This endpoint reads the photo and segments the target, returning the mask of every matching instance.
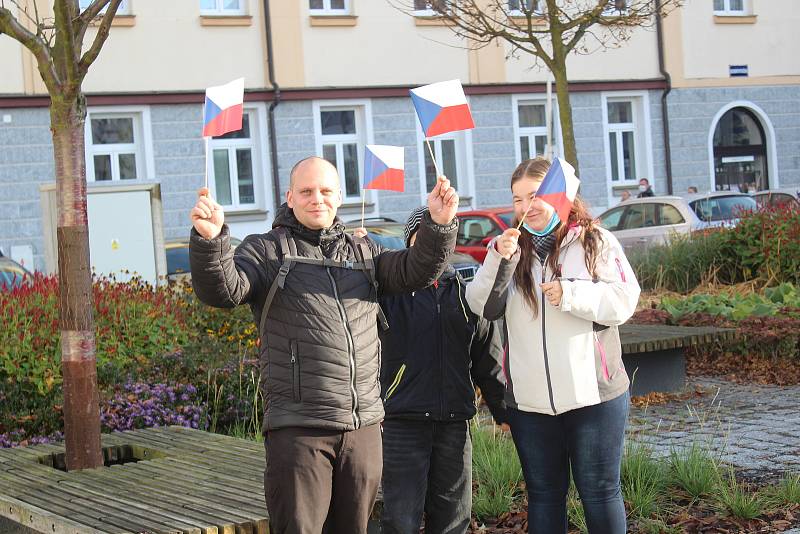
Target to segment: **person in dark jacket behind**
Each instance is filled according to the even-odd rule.
[[[641,178],[639,181],[639,188],[640,193],[636,196],[639,198],[653,197],[656,195],[653,191],[647,178]]]
[[[472,313],[465,300],[465,283],[452,267],[448,267],[434,284],[415,293],[382,297],[381,304],[390,326],[388,331],[381,333],[382,353],[381,382],[386,418],[383,425],[383,492],[382,533],[387,534],[418,534],[424,511],[426,534],[465,533],[470,524],[472,495],[472,451],[468,421],[476,414],[474,379],[497,423],[505,423],[504,388],[501,366],[502,348],[499,333],[492,323]],[[413,247],[428,208],[419,208],[411,214],[405,228],[406,245]]]
[[[418,232],[418,246],[405,251],[385,251],[373,244],[347,236],[336,212],[341,203],[340,181],[335,167],[319,157],[302,159],[291,171],[287,201],[276,213],[271,232],[249,236],[232,252],[221,206],[211,199],[204,187],[191,214],[190,261],[194,291],[203,302],[220,308],[249,304],[259,325],[261,388],[265,401],[264,428],[267,453],[265,496],[273,534],[365,533],[381,477],[382,455],[379,423],[384,415],[379,388],[380,344],[378,338],[379,296],[422,290],[439,277],[455,244],[457,193],[442,176],[427,199],[430,210]]]

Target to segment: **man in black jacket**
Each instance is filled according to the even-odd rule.
[[[469,421],[476,413],[474,379],[497,424],[505,423],[504,388],[501,366],[502,348],[499,333],[492,323],[471,313],[464,296],[465,283],[450,265],[431,286],[414,293],[382,297],[381,302],[391,328],[381,334],[383,353],[381,380],[386,415],[383,438],[384,449],[382,533],[387,534],[417,534],[425,511],[425,530],[427,534],[465,533],[470,523],[472,487]],[[406,245],[414,249],[421,244],[417,237],[428,208],[420,208],[411,213],[405,228]]]
[[[189,247],[193,288],[202,302],[222,308],[249,303],[259,326],[261,386],[265,401],[264,428],[268,452],[265,474],[265,495],[273,533],[319,534],[324,529],[337,534],[364,533],[381,476],[381,438],[378,424],[384,417],[379,386],[378,296],[405,293],[429,286],[442,272],[456,239],[458,195],[442,176],[427,199],[430,211],[420,229],[417,248],[406,251],[385,251],[370,243],[347,236],[336,212],[342,201],[337,169],[319,157],[303,159],[292,169],[286,203],[278,210],[270,233],[249,236],[232,252],[222,209],[203,188],[191,213],[193,229]]]

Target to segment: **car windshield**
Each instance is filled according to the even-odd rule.
[[[757,205],[753,198],[746,196],[714,196],[695,200],[689,203],[690,207],[695,213],[700,220],[707,222],[729,220],[738,218],[744,212],[757,210]]]
[[[513,224],[513,219],[514,215],[513,211],[509,212],[505,212],[499,213],[497,214],[500,219],[510,228]]]

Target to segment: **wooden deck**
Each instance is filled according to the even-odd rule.
[[[0,515],[39,532],[62,534],[93,533],[121,534],[158,533],[218,534],[269,534],[269,529],[263,491],[264,449],[260,443],[179,427],[168,427],[102,435],[102,445],[107,460],[126,463],[98,469],[67,473],[52,466],[63,462],[63,444],[0,449]]]

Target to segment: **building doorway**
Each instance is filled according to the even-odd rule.
[[[718,121],[713,135],[714,177],[714,188],[719,191],[731,191],[752,192],[769,188],[769,172],[767,158],[766,134],[760,120],[752,111],[744,107],[734,107],[723,114]]]

